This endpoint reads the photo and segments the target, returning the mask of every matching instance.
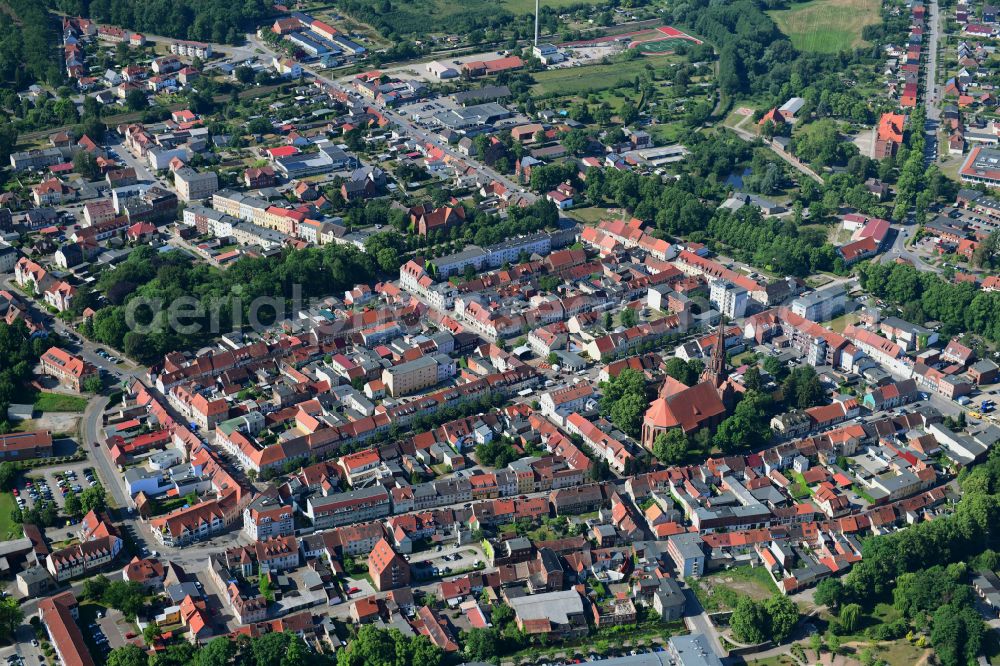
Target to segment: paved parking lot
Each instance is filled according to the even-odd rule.
[[[69,487],[76,485],[80,487],[80,493],[92,485],[86,478],[84,471],[93,468],[89,460],[31,470],[17,483],[18,496],[24,500],[24,507],[34,506],[36,500],[30,495],[30,489],[35,489],[39,499],[51,497],[58,507],[63,507],[65,503],[65,497],[59,488],[57,474],[73,471],[76,475],[75,481],[69,480]],[[48,495],[43,491],[47,487],[49,491]],[[32,484],[31,488],[26,484],[30,481]],[[94,476],[95,483],[98,477]]]
[[[123,646],[128,642],[133,642],[137,640],[136,635],[131,639],[127,639],[127,634],[132,633],[137,634],[136,627],[129,623],[119,611],[109,610],[106,616],[98,621],[99,628],[106,637],[109,645],[112,649]]]
[[[120,612],[112,609],[92,611],[102,616],[98,617],[88,612],[86,618],[82,613],[79,623],[89,648],[95,652],[95,662],[103,662],[110,651],[129,642],[135,642],[140,639],[136,627],[126,620]],[[126,638],[127,633],[133,633],[138,635],[130,639]]]
[[[37,666],[44,661],[44,656],[41,652],[40,647],[32,644],[35,637],[33,628],[27,624],[22,624],[15,633],[15,641],[13,645],[0,647],[0,664],[14,666],[14,661],[7,661],[14,655],[20,656],[22,666]]]
[[[475,567],[477,562],[481,565],[485,565],[485,557],[481,549],[473,544],[460,545],[452,544],[447,546],[443,546],[441,551],[433,550],[410,555],[410,564],[418,568],[422,565],[432,568],[428,575],[439,576],[445,579],[452,577],[455,572],[471,569]]]

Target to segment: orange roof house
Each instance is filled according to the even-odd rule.
[[[775,107],[770,110],[762,116],[758,123],[759,126],[763,126],[770,120],[775,126],[785,124],[785,119],[782,113]]]

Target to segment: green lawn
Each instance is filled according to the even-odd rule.
[[[608,209],[597,207],[584,207],[571,210],[568,213],[569,216],[574,218],[585,224],[597,225],[601,220],[611,219],[615,219],[618,215],[611,214]]]
[[[746,662],[755,666],[798,666],[798,661],[787,655],[778,655],[778,656],[757,660],[751,660]]]
[[[769,573],[762,567],[755,567],[743,566],[729,570],[727,574],[735,578],[750,582],[754,582],[773,594],[779,591]]]
[[[534,95],[576,95],[615,88],[626,84],[631,85],[637,75],[644,71],[646,64],[650,64],[649,59],[637,59],[607,64],[600,64],[563,68],[534,73],[535,85],[530,89]],[[669,61],[669,57],[660,57],[655,60],[655,65],[662,65]]]
[[[677,142],[685,128],[681,123],[660,123],[646,128],[647,130],[658,143],[671,144]]]
[[[152,515],[162,515],[183,507],[189,500],[185,497],[174,497],[166,499],[151,499]]]
[[[798,50],[824,53],[834,53],[864,46],[866,42],[862,38],[862,28],[880,22],[880,3],[875,0],[812,0],[805,3],[794,5],[790,8],[768,12],[781,31],[788,36]]]
[[[0,496],[0,540],[4,541],[18,539],[23,536],[23,531],[20,524],[14,522],[11,517],[12,512],[17,506],[14,498],[11,493],[2,493]]]
[[[43,412],[80,412],[84,411],[87,405],[87,400],[82,397],[55,393],[41,392],[37,397],[34,404],[34,409]]]
[[[830,329],[841,334],[848,324],[857,324],[859,320],[859,317],[857,313],[847,313],[836,318],[830,321],[828,325]]]
[[[788,490],[795,499],[804,499],[812,496],[813,492],[806,483],[802,474],[794,470],[788,470],[788,476],[792,483]]]

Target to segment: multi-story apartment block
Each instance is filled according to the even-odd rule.
[[[749,300],[749,292],[744,288],[726,280],[712,280],[710,287],[710,300],[719,310],[723,316],[730,320],[744,318]]]
[[[174,172],[174,184],[180,199],[185,202],[205,200],[218,190],[218,178],[214,171],[198,172],[188,167],[183,167]]]
[[[323,529],[352,523],[369,521],[382,518],[390,514],[391,504],[388,492],[379,486],[345,493],[340,493],[328,496],[313,496],[307,500],[305,513],[316,529]]]
[[[261,541],[272,538],[294,534],[293,507],[282,504],[276,492],[265,492],[258,496],[243,511],[243,531],[255,541]]]
[[[414,360],[402,363],[383,370],[382,379],[388,393],[394,397],[411,394],[433,386],[438,383],[438,361],[432,356],[423,356]]]

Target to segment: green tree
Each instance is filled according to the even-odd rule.
[[[634,327],[637,322],[637,315],[635,309],[628,307],[626,307],[621,313],[620,317],[621,323],[624,327],[629,328]]]
[[[744,372],[743,381],[744,385],[748,390],[761,391],[763,388],[763,382],[761,372],[759,366],[753,365]]]
[[[2,462],[0,465],[0,490],[9,491],[14,487],[17,477],[17,471],[13,464],[9,462]]]
[[[946,604],[941,606],[933,613],[931,639],[937,657],[943,666],[957,666],[975,663],[982,647],[986,632],[986,627],[980,615],[975,609],[967,607],[959,608],[951,604]]]
[[[671,428],[665,432],[659,433],[654,440],[653,449],[653,455],[664,464],[671,465],[681,464],[686,458],[690,444],[688,437],[681,428]]]
[[[280,632],[271,632],[255,639],[252,643],[252,649],[255,666],[281,666],[289,645],[289,640],[292,635]]]
[[[11,152],[13,152],[17,144],[18,133],[13,123],[8,122],[0,124],[0,159],[2,159],[4,164],[9,163],[9,157]]]
[[[96,156],[84,150],[80,150],[75,153],[72,160],[74,171],[88,180],[94,180],[100,175],[100,171],[97,162]]]
[[[17,601],[11,595],[0,599],[0,639],[8,640],[13,637],[16,630],[21,624],[24,618],[24,614]]]
[[[600,402],[600,408],[603,413],[610,414],[612,407],[624,396],[630,394],[645,396],[646,387],[644,376],[631,368],[626,368],[602,386],[602,396]]]
[[[839,579],[830,577],[823,580],[816,586],[814,594],[814,602],[818,605],[824,605],[835,609],[840,605],[844,598],[844,591],[842,582]]]
[[[171,642],[165,650],[156,652],[153,656],[148,659],[148,666],[188,666],[194,661],[196,653],[195,647],[186,641]]]
[[[301,637],[293,634],[290,637],[287,649],[285,654],[281,661],[281,666],[306,666],[310,662],[312,657],[306,647]]]
[[[395,629],[387,631],[379,629],[371,625],[366,625],[359,629],[356,637],[345,650],[337,651],[337,666],[396,666],[400,664],[412,664],[416,666],[439,666],[443,659],[443,653],[424,636],[409,637],[405,636]]]
[[[236,654],[236,644],[225,637],[220,636],[212,640],[199,651],[197,659],[199,666],[227,666]]]
[[[782,594],[776,594],[764,602],[764,609],[769,621],[769,634],[777,644],[782,642],[790,636],[799,618],[798,608],[792,600]]]
[[[499,655],[500,642],[495,628],[474,628],[465,633],[464,640],[464,651],[467,657],[475,661],[486,662],[490,661]]]
[[[665,368],[666,374],[683,383],[688,386],[693,386],[698,380],[700,375],[704,368],[704,363],[699,359],[693,359],[686,361],[677,357],[672,357],[666,361]]]
[[[825,392],[814,367],[807,365],[800,365],[793,369],[783,383],[783,393],[787,402],[799,408],[803,409],[821,404],[825,397]]]
[[[71,492],[66,495],[64,509],[67,515],[74,517],[79,517],[82,513],[82,504],[80,499],[76,492]]]
[[[271,586],[270,575],[262,574],[259,579],[259,589],[260,593],[267,601],[272,602],[274,601],[274,594]]]
[[[105,575],[96,575],[84,581],[82,589],[82,596],[88,600],[97,602],[103,600],[106,591],[107,591],[110,581]]]
[[[786,368],[776,357],[768,356],[763,359],[762,365],[763,369],[777,381],[781,381],[784,375]]]
[[[109,606],[120,611],[128,618],[135,618],[145,605],[145,590],[141,584],[133,581],[116,580],[109,583],[101,598]]]
[[[252,68],[244,65],[244,66],[237,67],[234,73],[239,82],[246,85],[252,83],[254,79],[254,72]]]
[[[588,140],[587,135],[581,130],[575,129],[565,133],[561,139],[561,143],[570,154],[575,155],[579,155],[584,152],[588,144]]]
[[[147,666],[147,656],[144,650],[135,644],[127,643],[110,651],[106,661],[107,666]]]
[[[839,624],[844,634],[852,634],[859,628],[862,614],[862,608],[857,604],[854,603],[845,605],[841,609],[838,618]]]
[[[92,393],[100,393],[103,388],[103,382],[101,378],[97,373],[85,379],[82,385],[84,391]]]
[[[746,448],[753,449],[764,445],[770,440],[771,432],[769,425],[768,410],[770,399],[755,391],[748,390],[743,397],[731,416],[727,417],[720,425],[713,438],[714,444],[727,454]]]
[[[143,636],[144,640],[147,645],[151,645],[162,636],[162,632],[158,624],[151,622],[143,630]]]
[[[514,621],[515,617],[513,609],[508,605],[501,602],[492,606],[491,618],[493,625],[501,630]]]
[[[377,263],[382,270],[387,273],[398,272],[400,267],[400,261],[398,251],[394,248],[387,247],[379,250],[376,256]]]
[[[618,400],[611,409],[612,422],[624,432],[633,437],[638,436],[641,431],[644,415],[648,405],[643,394],[629,393]]]
[[[102,485],[98,483],[84,490],[81,496],[82,511],[87,512],[93,511],[99,513],[107,511],[107,494]]]
[[[634,103],[630,100],[626,100],[619,111],[619,117],[624,125],[630,125],[636,121],[638,117],[638,109]]]
[[[734,636],[740,642],[752,644],[758,644],[767,639],[767,631],[769,624],[763,604],[747,596],[741,596],[737,602],[730,619],[730,626]]]
[[[125,103],[127,108],[132,111],[139,111],[148,108],[148,103],[146,95],[141,89],[132,89],[126,94]]]

